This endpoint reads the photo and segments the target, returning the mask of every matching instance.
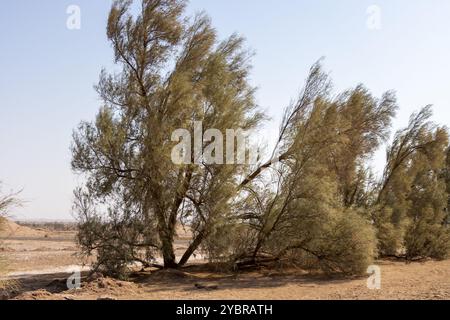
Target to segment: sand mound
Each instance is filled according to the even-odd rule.
[[[141,286],[135,283],[117,280],[110,278],[105,278],[101,277],[93,281],[82,283],[81,288],[62,291],[66,284],[65,281],[59,280],[52,281],[46,288],[22,293],[14,297],[13,300],[75,300],[79,297],[84,297],[81,299],[115,300],[121,296],[126,296],[133,297],[141,295],[144,293]],[[56,288],[57,291],[51,292]]]
[[[110,295],[114,296],[127,294],[132,295],[140,293],[141,287],[135,283],[123,281],[118,280],[110,278],[104,278],[102,277],[90,282],[83,283],[80,290],[71,290],[71,293],[75,294],[79,293],[99,296]]]
[[[41,230],[37,230],[29,227],[24,226],[20,226],[20,225],[10,220],[6,219],[2,219],[1,225],[0,228],[0,237],[38,237],[45,236],[46,232]]]
[[[34,291],[32,291],[23,293],[15,297],[13,300],[43,300],[52,299],[52,300],[56,298],[55,295],[54,295],[46,290],[42,289]]]

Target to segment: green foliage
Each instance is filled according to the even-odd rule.
[[[372,183],[370,171],[365,167],[365,161],[387,137],[389,127],[396,108],[395,99],[391,93],[387,93],[380,99],[376,99],[361,86],[334,97],[329,91],[330,83],[327,76],[321,69],[320,63],[312,67],[304,89],[297,102],[287,109],[280,132],[279,143],[274,153],[280,154],[279,161],[269,165],[276,168],[276,173],[255,171],[243,184],[253,204],[245,218],[247,224],[257,231],[252,244],[247,250],[256,260],[259,255],[268,253],[281,259],[288,256],[301,265],[308,261],[315,267],[327,272],[362,273],[376,255],[376,240],[374,231],[364,212],[373,197],[368,190]],[[259,186],[265,181],[264,187]]]
[[[448,145],[448,137],[447,132],[443,129],[438,128],[435,132],[425,133],[422,138],[425,141],[433,141],[429,145],[418,152],[413,159],[410,170],[411,174],[414,178],[411,188],[409,198],[411,205],[408,215],[411,222],[405,238],[405,243],[407,256],[411,258],[420,257],[428,257],[442,259],[446,257],[450,248],[450,231],[447,226],[446,205],[447,207],[448,195],[445,180],[442,179],[441,172],[445,165],[445,151]]]
[[[408,259],[426,258],[427,257],[435,259],[444,259],[448,257],[450,246],[450,233],[449,229],[434,221],[435,219],[430,217],[434,214],[431,209],[427,212],[421,212],[420,220],[412,224],[408,229],[405,236],[406,255]]]
[[[378,250],[381,256],[396,256],[400,248],[402,248],[403,240],[404,232],[403,234],[404,226],[401,224],[396,224],[392,222],[394,214],[393,212],[393,208],[385,206],[374,209],[372,215],[376,229],[377,236],[378,242]]]
[[[150,266],[157,257],[163,256],[164,267],[177,267],[186,264],[192,255],[201,250],[210,260],[236,266],[264,261],[289,261],[310,268],[332,273],[361,274],[377,255],[405,256],[411,259],[427,257],[444,258],[448,251],[448,208],[450,204],[450,154],[446,129],[430,124],[431,108],[427,107],[412,116],[408,127],[397,133],[388,149],[386,166],[380,182],[375,178],[368,164],[375,151],[388,140],[392,121],[397,109],[395,95],[389,91],[377,99],[362,84],[338,94],[331,92],[332,83],[319,62],[313,65],[298,99],[285,110],[276,146],[266,161],[251,165],[174,164],[171,155],[174,145],[170,138],[175,129],[192,129],[196,121],[201,121],[204,129],[242,129],[253,132],[264,118],[254,100],[255,89],[249,84],[250,56],[241,37],[234,35],[220,42],[209,19],[203,14],[187,19],[184,14],[185,1],[179,0],[144,0],[138,13],[131,15],[131,1],[114,1],[108,21],[107,36],[112,45],[119,71],[116,75],[102,71],[96,88],[104,103],[94,122],[83,122],[74,133],[72,148],[72,169],[84,177],[86,182],[76,193],[75,209],[79,217],[79,242],[85,255],[98,254],[96,266],[111,274],[121,276],[134,261]],[[194,238],[180,259],[175,258],[174,241],[178,224],[189,225]]]
[[[426,107],[420,112],[412,116],[408,128],[397,133],[393,144],[388,151],[388,159],[377,202],[381,205],[375,220],[379,235],[381,254],[396,255],[405,253],[407,258],[411,259],[428,257],[435,258],[443,258],[447,255],[449,244],[446,210],[448,195],[445,180],[442,173],[445,167],[445,154],[448,144],[448,135],[445,128],[435,128],[428,120],[432,114],[430,108]]]
[[[363,274],[376,255],[376,245],[375,230],[365,218],[351,209],[346,209],[340,200],[338,184],[330,177],[334,176],[329,172],[310,168],[305,169],[307,173],[299,181],[301,182],[289,187],[290,196],[282,197],[273,196],[270,202],[271,211],[270,215],[263,216],[265,224],[259,227],[259,234],[251,250],[268,253],[282,259],[286,259],[298,265],[310,269],[321,270],[328,273]]]
[[[135,247],[145,251],[158,251],[163,257],[165,267],[177,267],[173,244],[177,223],[188,221],[196,238],[179,264],[184,264],[220,221],[233,210],[231,201],[238,184],[237,178],[245,170],[243,165],[177,165],[172,162],[171,153],[173,146],[171,135],[177,129],[191,129],[195,121],[201,121],[205,129],[214,128],[223,132],[228,129],[252,130],[263,118],[254,101],[254,88],[248,84],[249,54],[244,48],[244,39],[234,35],[220,42],[207,16],[201,14],[189,20],[183,14],[185,2],[180,0],[162,1],[142,1],[141,10],[133,16],[130,9],[131,1],[114,1],[109,17],[107,35],[114,49],[116,63],[122,68],[118,74],[101,73],[97,90],[104,103],[94,123],[82,122],[74,134],[72,149],[72,169],[83,175],[87,181],[80,194],[84,200],[76,202],[75,208],[80,218],[80,243],[89,255],[94,244],[105,243],[104,236],[110,234],[114,237],[113,244],[106,247],[128,251]],[[116,254],[102,247],[105,256],[121,260],[121,265],[136,257],[134,253]],[[92,204],[87,207],[79,206],[84,202]],[[105,229],[96,230],[103,224]]]
[[[316,238],[303,249],[303,255],[300,261],[300,265],[306,264],[310,268],[322,270],[327,273],[362,274],[366,272],[368,266],[372,264],[377,251],[375,232],[372,226],[363,218],[359,215],[353,212],[346,211],[339,214],[322,227],[321,236]]]
[[[446,210],[446,215],[447,221],[446,219],[447,224],[450,224],[450,177],[450,148],[449,146],[447,150],[446,161],[446,166],[444,170],[443,176],[445,180],[446,184],[446,189],[448,196],[448,198]]]
[[[95,254],[97,258],[93,268],[105,274],[116,277],[125,277],[131,264],[135,262],[140,262],[146,266],[153,260],[157,249],[154,243],[156,243],[156,235],[148,231],[155,228],[149,226],[152,222],[144,219],[144,217],[134,214],[132,208],[109,208],[107,218],[100,214],[93,208],[88,195],[80,190],[76,190],[76,205],[79,212],[79,221],[77,239],[84,255],[89,256]]]

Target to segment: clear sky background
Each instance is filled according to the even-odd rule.
[[[400,110],[393,129],[406,126],[410,113],[427,104],[434,104],[435,122],[450,126],[450,18],[450,0],[415,1],[399,0],[368,1],[362,0],[244,0],[192,0],[188,8],[189,13],[204,10],[210,15],[221,37],[237,32],[245,36],[249,47],[255,51],[252,81],[259,89],[257,96],[258,102],[273,118],[261,134],[269,139],[275,135],[283,109],[297,94],[303,83],[310,65],[322,56],[326,56],[325,67],[331,72],[337,92],[363,83],[377,96],[390,89],[396,89]],[[107,0],[4,0],[0,7],[0,178],[4,183],[3,191],[23,189],[22,198],[27,200],[26,206],[12,213],[18,219],[67,219],[71,217],[72,191],[78,180],[70,170],[70,147],[72,131],[80,121],[93,119],[101,103],[93,89],[102,67],[112,67],[112,51],[105,37],[106,21],[111,2]],[[78,5],[81,9],[81,30],[68,30],[66,26],[68,5]],[[366,11],[372,5],[377,5],[381,11],[379,29],[368,28],[367,21],[374,16]],[[382,167],[384,151],[379,151],[374,160],[375,169]]]

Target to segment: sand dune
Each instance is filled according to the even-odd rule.
[[[8,219],[2,219],[2,225],[0,229],[0,237],[2,238],[15,237],[42,237],[46,235],[46,231],[30,228],[31,227],[22,226]]]

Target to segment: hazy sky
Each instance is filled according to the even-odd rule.
[[[274,120],[268,124],[264,135],[270,137],[277,127],[283,109],[297,94],[312,63],[322,56],[326,57],[325,66],[331,73],[337,90],[344,90],[362,82],[377,96],[390,89],[396,90],[401,109],[395,123],[395,129],[405,125],[411,112],[427,104],[434,104],[435,121],[450,126],[450,62],[450,0],[423,1],[305,0],[192,0],[188,8],[189,13],[204,10],[210,15],[222,38],[236,32],[246,36],[249,45],[256,53],[251,81],[260,88],[257,94],[258,102]],[[77,182],[70,169],[70,144],[72,131],[81,120],[92,120],[101,103],[93,89],[102,67],[111,67],[112,52],[105,36],[106,17],[112,1],[102,0],[71,0],[3,0],[0,7],[0,178],[4,183],[4,191],[23,189],[22,198],[28,201],[25,207],[12,212],[16,218],[39,218],[70,219],[72,191]],[[69,30],[66,26],[68,5],[78,5],[81,10],[81,30]],[[375,160],[376,168],[382,165],[382,151]]]

